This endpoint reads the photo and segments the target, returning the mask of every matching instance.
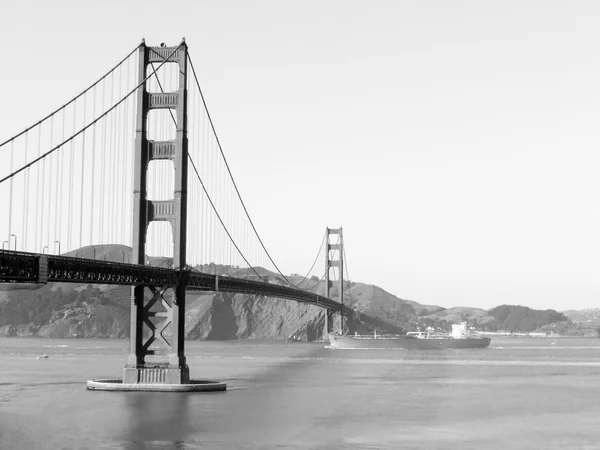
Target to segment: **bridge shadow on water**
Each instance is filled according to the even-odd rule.
[[[268,447],[274,442],[286,442],[291,434],[308,424],[314,412],[308,402],[300,402],[296,396],[289,406],[284,404],[291,399],[286,391],[292,386],[300,387],[306,378],[306,374],[313,371],[319,366],[318,362],[332,353],[321,347],[290,358],[286,358],[252,375],[226,381],[230,390],[226,392],[206,393],[161,393],[133,392],[127,393],[117,400],[123,413],[123,421],[119,435],[114,437],[120,448],[128,450],[147,449],[243,448],[261,448],[262,444]],[[291,420],[290,414],[301,421]],[[303,416],[308,419],[304,425]]]
[[[157,393],[132,392],[125,395],[123,405],[127,419],[123,429],[123,434],[118,441],[123,443],[123,449],[130,450],[142,448],[152,448],[152,444],[158,448],[186,448],[185,443],[188,436],[202,431],[199,423],[192,424],[193,416],[190,410],[190,395],[183,393],[175,393],[171,394]]]

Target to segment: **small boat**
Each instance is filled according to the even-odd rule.
[[[38,356],[37,357],[36,359],[38,360],[41,359],[47,359],[49,358],[47,354],[43,354]]]
[[[397,348],[422,350],[435,349],[462,349],[485,348],[490,345],[491,339],[487,337],[474,336],[470,336],[465,322],[458,325],[453,325],[452,333],[447,336],[432,336],[429,329],[426,335],[422,333],[415,333],[403,335],[378,335],[375,331],[373,335],[364,335],[344,336],[329,334],[330,343],[332,348],[341,349],[392,349]]]

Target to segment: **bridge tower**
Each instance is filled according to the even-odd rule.
[[[146,237],[149,224],[154,221],[166,221],[170,223],[173,235],[173,269],[186,271],[186,235],[188,156],[187,121],[187,68],[188,64],[187,47],[184,41],[177,47],[147,47],[143,41],[139,48],[139,83],[144,85],[138,89],[134,165],[134,179],[132,264],[146,265]],[[184,353],[185,274],[179,271],[178,284],[165,286],[139,285],[133,287],[131,298],[130,351],[123,375],[123,383],[144,383],[189,384],[189,370]],[[147,198],[147,173],[149,165],[157,160],[168,160],[173,163],[174,175],[174,191],[171,199],[158,201]],[[165,62],[178,64],[178,90],[173,92],[148,92],[145,82],[150,64],[160,65]],[[166,141],[150,141],[147,134],[148,113],[160,109],[174,111],[175,140]],[[167,362],[150,363],[145,360],[148,355],[166,354]],[[149,349],[156,340],[165,350]],[[161,304],[163,311],[157,311]]]
[[[326,228],[325,245],[325,291],[324,296],[330,299],[330,270],[335,267],[339,268],[339,275],[337,291],[339,302],[344,305],[343,288],[343,273],[344,265],[343,232],[341,227],[337,229]],[[325,316],[325,322],[323,332],[324,339],[328,341],[328,333],[334,332],[334,311],[327,309]],[[344,326],[344,319],[343,314],[340,317],[340,330],[343,334]],[[331,235],[337,235],[339,238],[337,243],[331,243],[330,238]]]

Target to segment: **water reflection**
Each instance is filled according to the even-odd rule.
[[[129,450],[138,449],[143,442],[153,444],[152,448],[171,448],[184,449],[187,437],[194,433],[201,432],[201,422],[198,415],[194,415],[194,425],[190,419],[191,415],[189,398],[190,394],[184,393],[170,393],[133,392],[125,394],[124,405],[124,416],[127,424],[123,431],[123,437],[118,440],[124,443],[123,448]]]

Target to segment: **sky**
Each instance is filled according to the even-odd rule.
[[[311,264],[326,227],[343,227],[350,279],[373,284],[400,297],[426,304],[488,308],[502,304],[519,304],[535,308],[576,309],[600,307],[600,208],[599,203],[600,125],[600,3],[591,1],[349,1],[105,1],[35,0],[3,4],[0,38],[5,54],[1,72],[0,142],[35,122],[91,84],[145,38],[147,45],[177,45],[185,37],[226,156],[250,213],[271,254],[284,273],[304,273]]]

